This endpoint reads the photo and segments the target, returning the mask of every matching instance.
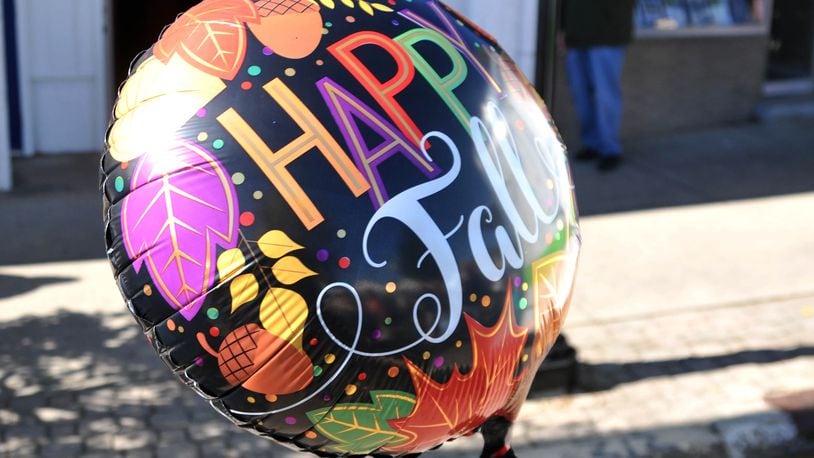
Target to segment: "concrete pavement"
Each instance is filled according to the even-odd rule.
[[[808,429],[814,402],[814,224],[814,121],[805,119],[734,127],[628,142],[626,164],[614,174],[600,175],[590,163],[574,165],[585,243],[574,304],[565,332],[580,354],[580,384],[574,394],[536,396],[527,403],[515,430],[515,446],[520,457],[599,457],[660,456],[679,457],[814,456],[814,428]],[[111,281],[103,251],[92,155],[16,161],[18,191],[0,197],[0,240],[9,241],[0,252],[0,434],[0,456],[146,456],[295,456],[290,452],[234,428],[172,377],[140,336]],[[428,456],[472,456],[480,447],[477,437],[455,441]]]

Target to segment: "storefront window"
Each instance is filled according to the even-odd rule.
[[[674,30],[687,28],[710,27],[729,27],[743,25],[764,24],[765,6],[764,0],[638,0],[635,17],[637,27],[641,30]]]

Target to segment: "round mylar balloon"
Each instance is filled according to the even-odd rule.
[[[537,369],[558,334],[569,303],[579,245],[576,212],[564,147],[538,95],[493,39],[436,0],[206,0],[181,16],[136,63],[118,99],[102,165],[109,256],[126,302],[160,356],[182,380],[238,425],[292,446],[325,455],[416,454],[484,426],[489,447],[506,449],[503,436],[518,412]]]

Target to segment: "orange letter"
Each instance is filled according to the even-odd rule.
[[[303,155],[315,148],[324,156],[355,196],[359,197],[370,189],[370,185],[360,173],[347,155],[314,115],[278,77],[263,87],[304,132],[303,134],[275,153],[267,145],[239,114],[232,107],[216,118],[253,159],[291,207],[307,229],[311,230],[325,219],[286,167]]]
[[[381,106],[403,133],[418,146],[424,136],[414,122],[394,98],[411,83],[415,74],[415,68],[405,50],[390,38],[382,34],[370,31],[365,31],[354,34],[328,47],[329,52],[352,73]],[[365,65],[353,54],[354,50],[365,45],[376,45],[388,52],[393,58],[397,66],[397,72],[388,82],[380,82]]]

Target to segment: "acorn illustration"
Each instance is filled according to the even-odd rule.
[[[241,385],[248,390],[267,395],[280,395],[294,393],[307,387],[313,379],[313,366],[307,355],[287,341],[278,337],[255,324],[249,324],[237,328],[225,337],[216,353],[209,344],[203,333],[198,333],[197,338],[204,350],[217,358],[220,372],[230,385]]]
[[[259,41],[279,55],[291,59],[298,59],[306,57],[318,47],[323,35],[323,25],[319,5],[308,0],[259,0],[254,3],[261,18],[259,23],[248,23],[249,27]]]

